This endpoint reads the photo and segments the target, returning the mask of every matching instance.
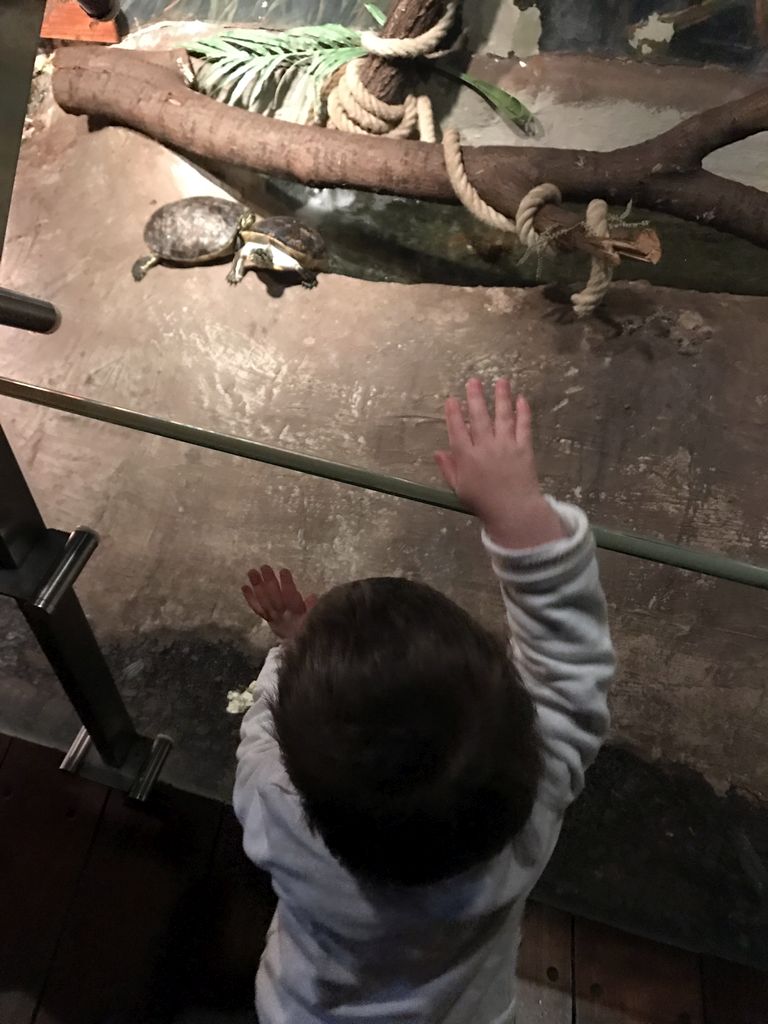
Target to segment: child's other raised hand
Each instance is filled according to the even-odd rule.
[[[297,588],[291,572],[283,568],[277,576],[270,565],[263,565],[260,570],[253,569],[248,572],[249,585],[242,586],[242,592],[247,603],[254,613],[266,621],[276,636],[282,639],[291,639],[302,629],[308,611],[317,603],[317,597],[311,594],[304,598]]]
[[[527,401],[521,396],[513,400],[510,384],[506,379],[496,381],[494,416],[489,410],[481,381],[474,377],[466,384],[467,422],[459,399],[452,397],[446,401],[445,412],[450,450],[436,452],[436,460],[445,480],[467,507],[480,518],[488,535],[495,543],[508,548],[528,548],[562,538],[564,530],[559,517],[543,497],[536,470],[531,433],[531,412]]]

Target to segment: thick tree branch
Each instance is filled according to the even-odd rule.
[[[95,115],[136,129],[181,150],[318,186],[342,186],[434,201],[456,201],[445,171],[441,148],[434,145],[337,133],[324,129],[289,124],[221,105],[186,88],[177,72],[173,54],[153,54],[150,62],[142,54],[125,50],[97,50],[72,47],[58,52],[53,91],[62,108],[72,113]],[[695,116],[653,140],[609,153],[510,146],[466,148],[465,159],[468,175],[488,203],[512,216],[529,187],[544,181],[556,182],[566,199],[583,200],[603,196],[617,203],[629,202],[712,226],[768,247],[768,193],[719,178],[700,169],[701,155],[768,127],[768,88]],[[596,244],[583,233],[577,216],[555,206],[546,206],[537,216],[538,230],[568,231],[557,240],[562,247],[593,251]],[[644,258],[636,238],[626,254]]]
[[[316,186],[342,186],[420,199],[456,202],[438,145],[339,133],[327,129],[290,124],[220,104],[186,88],[175,64],[176,55],[154,53],[149,61],[136,51],[74,47],[58,51],[53,84],[55,100],[68,112],[89,115],[134,128],[162,142],[195,155],[223,161]],[[493,206],[513,216],[528,189],[542,179],[536,175],[540,151],[496,147],[466,150],[467,171]],[[557,239],[562,246],[591,252],[600,247],[584,233],[578,216],[556,206],[545,206],[535,220],[539,231],[568,232]],[[537,154],[533,163],[527,154]],[[551,151],[558,159],[562,151]]]
[[[768,88],[763,88],[743,97],[694,115],[644,145],[649,151],[653,149],[662,167],[661,173],[695,170],[707,155],[725,146],[742,140],[760,132],[768,130]]]
[[[637,200],[643,206],[731,233],[763,247],[768,247],[768,194],[753,187],[729,180],[703,170],[675,175],[655,175],[643,183]]]

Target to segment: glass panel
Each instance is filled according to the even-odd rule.
[[[433,451],[444,443],[441,399],[470,375],[510,375],[535,403],[541,466],[549,490],[583,505],[597,522],[765,564],[766,516],[765,432],[768,419],[766,248],[707,226],[720,204],[702,212],[703,225],[652,210],[632,214],[658,233],[664,255],[656,267],[625,261],[598,318],[573,323],[561,291],[583,286],[589,266],[580,258],[520,262],[521,251],[456,207],[338,188],[312,189],[211,160],[185,158],[122,126],[95,131],[53,105],[43,63],[33,93],[2,269],[3,285],[56,302],[63,326],[50,338],[0,330],[2,374],[147,412],[434,484]],[[142,730],[169,730],[178,742],[166,776],[181,786],[227,798],[238,723],[224,715],[225,692],[250,681],[266,643],[242,607],[237,585],[249,562],[273,558],[318,588],[355,576],[399,572],[427,579],[489,623],[499,625],[499,603],[472,523],[463,518],[0,399],[0,413],[50,526],[97,528],[104,542],[77,587]],[[613,692],[614,736],[573,813],[545,886],[551,898],[664,938],[765,962],[761,863],[768,849],[768,802],[765,597],[762,593],[612,556],[601,557],[622,668]],[[424,72],[442,126],[458,126],[467,144],[606,151],[643,142],[699,113],[762,88],[767,34],[763,4],[674,0],[491,0],[464,5],[469,50],[455,65],[511,91],[536,115],[530,135],[504,122],[478,95]],[[236,289],[226,285],[227,263],[154,267],[140,284],[130,278],[133,261],[148,252],[143,233],[149,216],[166,202],[200,195],[235,196],[262,214],[289,212],[320,228],[330,251],[330,270],[310,292],[250,273]],[[329,20],[369,25],[359,4],[125,1],[128,24],[155,27],[130,41],[166,50],[182,38],[157,27],[168,19],[189,40],[235,19],[280,28]],[[0,726],[58,744],[71,739],[73,721],[11,606],[1,605],[0,667],[7,682]],[[744,199],[759,225],[768,173],[763,132],[707,155],[705,169],[755,188]]]
[[[354,577],[401,574],[425,580],[454,598],[491,628],[503,630],[500,601],[471,519],[110,427],[2,401],[0,409],[48,521],[58,526],[88,521],[102,533],[102,544],[76,587],[140,730],[169,732],[177,743],[162,777],[176,785],[227,800],[231,789],[239,719],[225,714],[226,692],[250,683],[271,640],[243,603],[238,589],[246,567],[264,560],[293,567],[300,583],[321,590]],[[577,804],[541,891],[550,898],[668,939],[758,960],[763,954],[758,907],[729,901],[753,882],[748,860],[738,866],[712,853],[734,841],[760,851],[766,813],[736,792],[759,793],[764,787],[763,667],[768,657],[768,634],[761,599],[755,591],[605,554],[600,559],[622,668],[613,692],[614,739],[590,775],[587,794]],[[66,744],[73,736],[73,719],[10,602],[0,604],[4,686],[0,728],[47,743]],[[648,887],[662,891],[664,899],[649,906]]]

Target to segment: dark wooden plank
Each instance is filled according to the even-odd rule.
[[[179,997],[179,963],[195,945],[198,926],[197,901],[208,871],[221,816],[220,803],[160,786],[146,806],[130,804],[121,793],[111,792],[66,922],[64,934],[55,956],[35,1024],[60,1024],[64,1021],[82,1024],[159,1024],[172,1019]]]
[[[703,958],[701,965],[703,989],[705,1024],[765,1024],[768,1019],[768,974],[746,967],[714,958]]]
[[[570,915],[536,903],[528,903],[518,961],[518,987],[517,1012],[519,1020],[528,1024],[572,1024],[572,919]]]
[[[200,911],[203,922],[199,932],[202,940],[195,952],[187,961],[188,970],[181,986],[187,997],[185,1005],[172,1024],[253,1024],[255,1018],[254,1001],[256,972],[276,903],[269,876],[249,862],[242,849],[242,831],[231,809],[226,807]]]
[[[698,958],[692,954],[577,918],[574,930],[574,972],[577,1024],[703,1024],[701,981]]]
[[[0,774],[0,982],[0,1021],[4,1024],[30,1024],[79,875],[86,859],[107,794],[106,788],[59,771],[61,753],[14,739],[8,746]]]

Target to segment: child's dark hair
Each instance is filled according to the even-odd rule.
[[[448,598],[425,585],[392,577],[358,581],[331,590],[313,609],[300,636],[285,649],[279,674],[279,688],[271,711],[287,774],[299,793],[310,825],[320,834],[331,852],[355,875],[374,881],[411,885],[430,883],[457,874],[494,856],[521,830],[530,815],[540,774],[540,756],[533,704],[501,643]]]

